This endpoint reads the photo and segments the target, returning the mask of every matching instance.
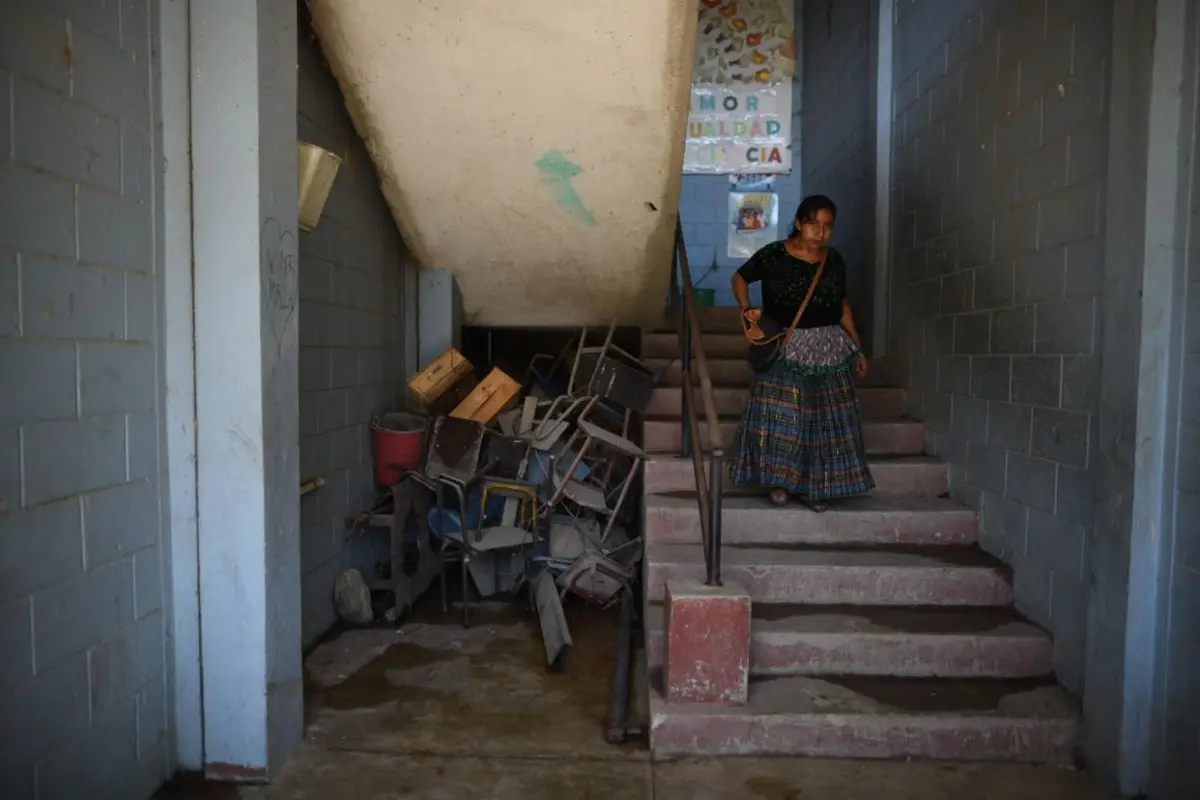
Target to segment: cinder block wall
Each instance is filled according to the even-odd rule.
[[[79,2],[0,4],[0,391],[0,795],[6,798],[115,796],[148,797],[168,772],[163,575],[167,574],[161,504],[166,473],[159,456],[162,405],[162,262],[154,247],[162,170],[155,134],[159,120],[154,85],[157,3]]]
[[[803,194],[826,194],[838,205],[838,218],[832,243],[846,259],[848,270],[848,292],[862,340],[871,342],[874,206],[874,133],[871,87],[874,80],[870,67],[870,44],[872,8],[878,0],[840,0],[835,3],[814,0],[804,3],[801,27],[804,114],[801,140]]]
[[[345,566],[359,567],[369,579],[376,557],[386,552],[383,531],[370,532],[347,542],[344,519],[368,508],[375,494],[370,427],[373,412],[397,408],[403,401],[406,381],[416,366],[411,363],[416,332],[414,268],[382,197],[374,168],[348,117],[337,83],[327,69],[302,11],[300,15],[298,125],[299,138],[336,153],[344,159],[317,229],[300,237],[299,305],[301,479],[325,478],[326,486],[302,498],[302,554],[303,640],[308,645],[337,620],[331,597],[334,577]]]
[[[1112,38],[1111,3],[995,0],[903,0],[899,4],[895,43],[893,346],[903,360],[914,413],[929,425],[929,449],[950,462],[954,496],[980,510],[983,547],[1014,565],[1017,607],[1055,634],[1058,677],[1070,690],[1081,690],[1086,618],[1087,533],[1091,517],[1098,384],[1097,313],[1103,266],[1102,240],[1107,148],[1107,76]]]

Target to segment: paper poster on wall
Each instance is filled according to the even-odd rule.
[[[731,258],[742,259],[748,258],[760,248],[776,240],[778,232],[778,199],[775,193],[758,193],[730,192],[729,197],[729,214],[727,255]]]
[[[752,174],[730,173],[729,178],[731,192],[756,193],[773,192],[776,184],[776,174],[764,174],[760,175]]]
[[[683,172],[691,174],[766,173],[785,173],[791,170],[791,105],[792,85],[790,79],[773,86],[724,86],[712,84],[696,84],[692,86]]]
[[[694,83],[733,84],[771,84],[795,78],[796,50],[794,0],[701,0],[699,14],[693,76]]]

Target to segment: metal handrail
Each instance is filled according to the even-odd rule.
[[[672,270],[671,282],[672,300],[679,303],[677,318],[679,340],[681,345],[682,403],[681,425],[683,455],[692,459],[696,481],[702,541],[706,570],[706,585],[721,586],[722,503],[724,456],[712,382],[708,370],[700,323],[694,306],[693,287],[681,220],[677,215],[675,239],[675,254],[677,269]],[[710,439],[707,477],[700,443],[698,414],[694,403],[692,378],[693,358],[699,382],[700,394]]]

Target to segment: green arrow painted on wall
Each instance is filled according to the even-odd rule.
[[[585,205],[572,182],[573,179],[584,172],[583,168],[569,159],[563,151],[555,149],[547,152],[535,161],[535,166],[542,175],[540,182],[549,186],[554,193],[557,202],[566,210],[589,225],[595,226],[597,222],[593,214]]]

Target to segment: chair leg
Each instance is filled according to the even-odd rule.
[[[616,458],[611,456],[608,461],[602,486],[606,492],[608,488],[614,471],[616,466]],[[629,439],[629,431],[631,424],[632,412],[626,408],[622,428],[622,438]]]
[[[549,505],[552,509],[559,504],[565,494],[568,483],[571,480],[591,445],[591,438],[577,430],[568,444],[567,452],[575,441],[581,438],[582,443],[568,470],[562,474],[561,484],[556,487],[556,491]],[[557,476],[552,474],[552,480],[558,483]],[[553,464],[551,470],[553,474],[554,470]]]
[[[468,509],[465,488],[456,483],[449,483],[458,497],[460,516],[460,530],[462,537],[462,563],[461,570],[462,578],[461,597],[462,595],[464,628],[469,627],[469,578],[468,563],[471,552],[470,537],[467,527]]]
[[[449,548],[448,544],[449,540],[445,528],[443,493],[443,488],[439,485],[435,493],[438,511],[439,533],[441,540],[440,547],[442,555],[442,560],[440,580],[441,600],[443,614],[448,612],[448,591],[446,570],[447,566],[446,554]]]
[[[469,601],[468,596],[469,588],[468,584],[469,578],[468,564],[469,554],[469,550],[465,549],[462,555],[462,564],[461,568],[462,578],[463,628],[469,628],[470,623],[469,612]]]
[[[632,484],[633,483],[642,464],[642,460],[638,458],[634,458],[629,473],[623,482],[616,502],[601,536],[601,541],[606,542],[608,536],[617,519],[621,514],[625,502]]]

